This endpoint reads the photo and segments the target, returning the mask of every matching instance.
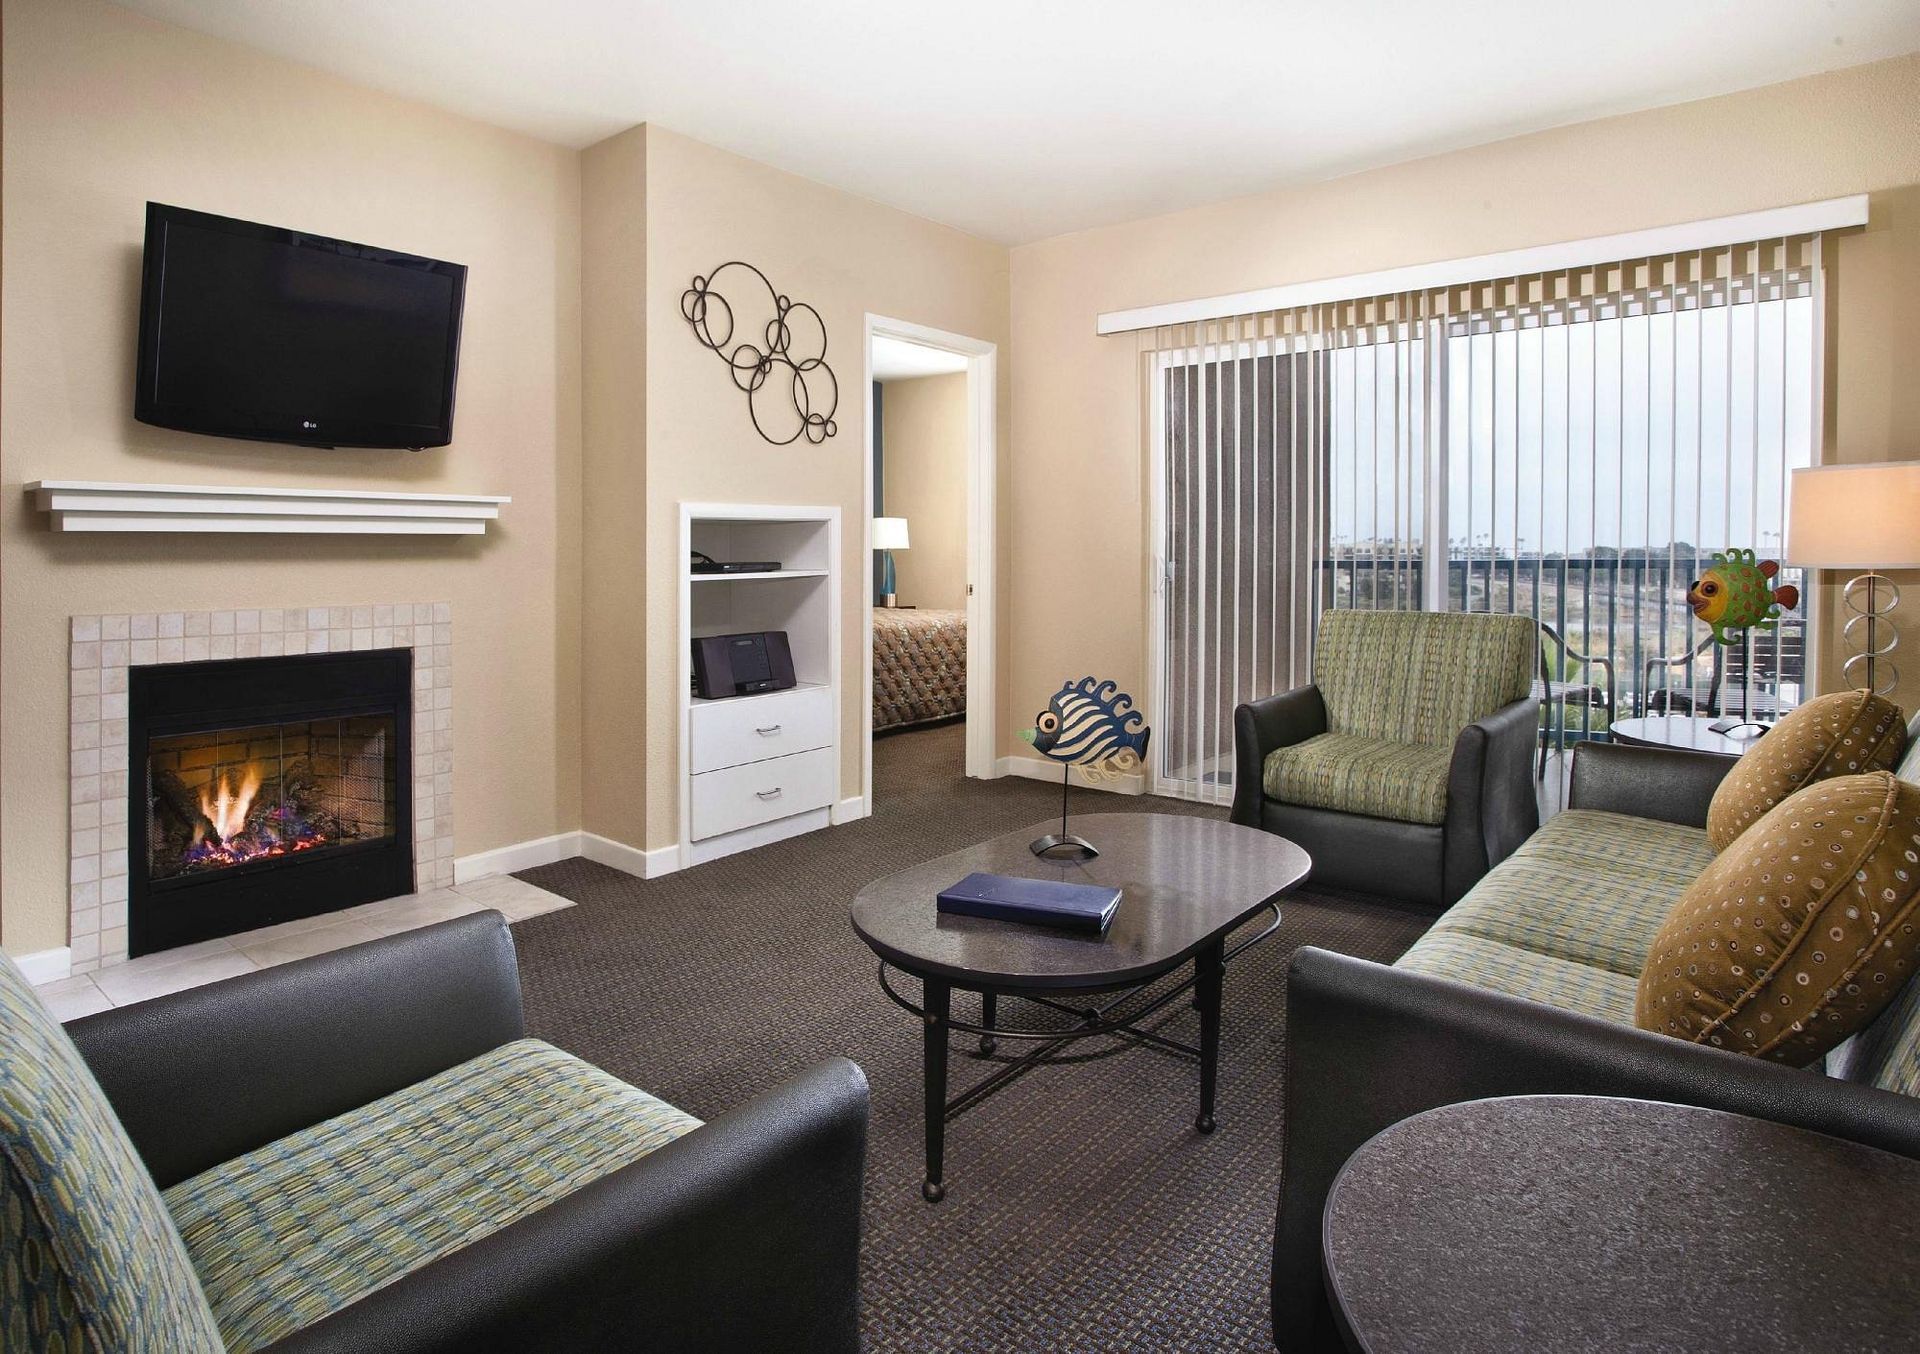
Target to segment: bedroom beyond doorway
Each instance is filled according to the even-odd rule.
[[[989,640],[982,573],[991,562],[992,426],[978,411],[992,408],[993,345],[875,318],[869,319],[870,479],[870,728],[875,738],[906,729],[967,722],[965,774],[990,777],[994,769],[991,711],[981,717],[992,686],[976,676],[993,670],[981,646]]]

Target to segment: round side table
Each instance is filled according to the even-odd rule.
[[[1644,1351],[1739,1351],[1743,1354],[1912,1350],[1920,1338],[1920,1161],[1770,1121],[1680,1105],[1603,1097],[1539,1096],[1484,1100],[1442,1107],[1394,1124],[1352,1155],[1330,1190],[1323,1222],[1325,1278],[1337,1320],[1350,1348],[1370,1354],[1512,1354]]]
[[[1734,757],[1741,756],[1752,747],[1765,730],[1751,725],[1742,726],[1736,732],[1718,733],[1710,727],[1716,721],[1708,717],[1679,715],[1656,715],[1615,721],[1608,728],[1614,741],[1631,746],[1666,747],[1714,753]]]

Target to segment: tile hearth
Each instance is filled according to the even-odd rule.
[[[415,888],[441,890],[453,883],[452,775],[453,763],[452,615],[449,602],[89,615],[72,617],[70,647],[70,800],[69,937],[71,972],[79,976],[125,964],[128,953],[128,670],[135,666],[392,648],[412,649],[414,689],[412,783]],[[177,951],[161,951],[144,959],[162,962]]]
[[[491,908],[515,922],[574,905],[572,901],[509,875],[497,875],[155,953],[98,971],[42,984],[36,989],[56,1018],[64,1021],[360,943]]]

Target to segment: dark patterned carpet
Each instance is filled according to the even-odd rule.
[[[882,739],[875,745],[875,816],[648,882],[577,859],[523,874],[581,905],[515,925],[532,1031],[707,1119],[821,1056],[841,1052],[864,1067],[872,1086],[863,1297],[866,1341],[872,1351],[1268,1350],[1267,1270],[1279,1165],[1285,962],[1293,947],[1309,943],[1379,960],[1395,958],[1426,926],[1425,915],[1349,896],[1305,891],[1287,902],[1282,933],[1239,958],[1227,973],[1217,1133],[1195,1134],[1196,1065],[1145,1049],[1032,1072],[949,1126],[946,1202],[922,1202],[919,1028],[877,990],[874,959],[847,924],[849,900],[868,880],[1049,816],[1058,793],[1034,780],[969,781],[961,776],[963,728],[955,726]],[[987,1066],[963,1053],[957,1036],[951,1089],[970,1084]],[[1155,797],[1123,806],[1167,813],[1221,813]],[[1184,1009],[1167,1032],[1191,1041],[1197,1018]],[[955,1014],[973,1018],[971,999],[959,997]]]

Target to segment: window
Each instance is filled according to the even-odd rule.
[[[1607,685],[1594,658],[1612,663],[1614,717],[1645,711],[1774,714],[1798,702],[1805,680],[1805,608],[1722,651],[1685,603],[1686,589],[1719,550],[1742,547],[1776,559],[1783,548],[1788,472],[1813,461],[1820,341],[1816,288],[1818,235],[1219,321],[1160,332],[1150,349],[1158,536],[1166,558],[1156,615],[1160,788],[1213,801],[1231,796],[1233,705],[1308,680],[1313,620],[1325,606],[1517,612],[1544,622],[1543,672],[1553,679]],[[1568,703],[1551,739],[1606,736],[1607,711],[1599,700]]]

